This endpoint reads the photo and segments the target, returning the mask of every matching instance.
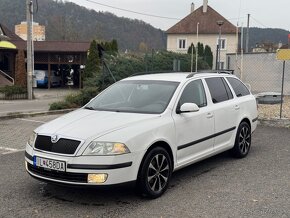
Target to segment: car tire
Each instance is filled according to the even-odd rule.
[[[244,122],[242,122],[239,126],[237,132],[235,140],[235,144],[231,151],[232,155],[237,158],[243,158],[247,156],[250,150],[251,144],[251,129],[248,123]]]
[[[160,147],[156,147],[150,150],[143,160],[142,164],[139,170],[137,185],[138,193],[146,197],[153,199],[160,197],[167,189],[171,178],[172,172],[172,161],[169,154],[164,148]]]

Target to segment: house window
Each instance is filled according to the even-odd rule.
[[[178,49],[186,49],[186,39],[178,39]]]
[[[223,62],[219,62],[219,68],[217,69],[224,70],[225,69],[224,66],[225,68],[225,63]]]
[[[221,38],[221,50],[225,50],[226,48],[226,39],[225,38]],[[217,39],[217,45],[219,45],[219,39]]]

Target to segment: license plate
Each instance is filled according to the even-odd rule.
[[[35,166],[41,167],[47,169],[59,171],[66,171],[66,165],[64,161],[61,161],[49,159],[40,157],[34,156],[33,161]]]

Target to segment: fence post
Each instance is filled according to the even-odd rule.
[[[284,89],[284,85],[285,71],[285,62],[286,62],[284,59],[283,64],[283,68],[282,79],[282,83],[281,98],[280,113],[280,120],[282,118],[282,114],[283,102]]]

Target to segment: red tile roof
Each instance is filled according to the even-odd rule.
[[[203,7],[201,6],[183,19],[179,22],[170,28],[165,32],[168,34],[196,34],[197,32],[197,23],[199,23],[199,33],[202,34],[217,34],[219,31],[219,27],[216,22],[221,20],[225,22],[222,26],[222,33],[225,34],[235,34],[236,32],[236,27],[225,18],[212,8],[209,5],[207,8],[207,12],[203,14]]]
[[[35,52],[86,52],[88,51],[90,46],[90,42],[77,42],[57,41],[35,41],[34,44],[34,48]],[[12,40],[11,42],[16,45],[17,48],[21,50],[26,50],[26,41],[21,41],[17,40],[17,41]]]

